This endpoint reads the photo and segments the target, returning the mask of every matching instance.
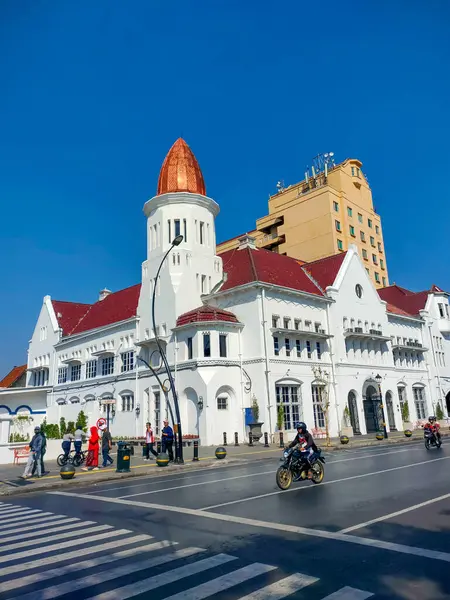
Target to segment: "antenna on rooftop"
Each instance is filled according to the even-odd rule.
[[[282,181],[278,181],[276,185],[278,193],[284,191],[285,187],[284,182],[284,180],[280,180]]]
[[[335,167],[334,152],[328,152],[320,154],[313,158],[313,162],[314,168],[317,174],[324,171],[327,175],[327,172]]]

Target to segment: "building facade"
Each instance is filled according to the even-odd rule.
[[[381,401],[388,429],[402,430],[405,402],[409,409],[409,420],[417,425],[441,404],[448,414],[450,407],[449,341],[450,327],[448,295],[435,286],[419,295],[394,285],[377,291],[357,245],[349,245],[346,251],[306,263],[259,247],[251,235],[242,236],[235,247],[216,255],[215,220],[220,206],[207,195],[199,165],[186,143],[180,139],[173,145],[161,169],[157,195],[143,206],[147,222],[147,252],[139,284],[114,293],[102,289],[96,303],[86,304],[57,301],[46,295],[29,345],[26,386],[0,389],[0,444],[6,444],[14,417],[21,413],[34,415],[34,425],[45,417],[48,423],[74,420],[81,409],[87,414],[90,426],[110,407],[113,436],[142,437],[147,420],[153,423],[157,434],[173,408],[153,330],[151,308],[155,294],[155,323],[174,377],[179,398],[183,434],[198,435],[203,445],[221,443],[223,432],[244,439],[248,436],[246,414],[256,400],[263,431],[275,434],[280,405],[283,409],[283,429],[292,436],[296,421],[303,420],[320,434],[328,427],[331,435],[338,435],[349,424],[355,435],[376,432],[382,425]],[[163,390],[147,364],[158,371],[165,386]],[[173,238],[182,234],[183,243],[172,248]]]
[[[337,165],[331,164],[322,170],[314,171],[312,177],[307,174],[303,181],[285,188],[280,186],[279,192],[269,198],[268,206],[269,214],[256,221],[256,229],[249,234],[256,238],[257,247],[266,249],[309,262],[345,251],[352,245],[356,246],[368,273],[377,288],[387,286],[389,282],[380,215],[376,213],[373,204],[372,193],[367,180],[362,171],[362,163],[356,159],[349,159]],[[219,255],[226,251],[238,247],[238,237],[219,244],[217,250]]]

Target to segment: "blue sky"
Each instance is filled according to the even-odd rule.
[[[132,0],[99,0],[87,3],[34,0],[2,0],[0,7],[0,202],[1,210],[0,375],[16,364],[26,363],[26,350],[45,294],[61,300],[92,302],[104,286],[114,290],[139,282],[141,261],[145,259],[145,220],[141,207],[154,194],[161,162],[174,140],[182,135],[194,151],[204,172],[208,194],[218,201],[222,210],[216,222],[219,242],[254,227],[255,219],[267,213],[267,198],[280,178],[287,184],[298,181],[316,153],[333,150],[338,161],[352,156],[361,159],[372,189],[376,208],[382,216],[390,280],[415,289],[427,288],[433,283],[450,290],[448,253],[450,134],[448,107],[450,92],[450,4],[446,1],[397,0],[374,2],[315,2],[251,0]]]

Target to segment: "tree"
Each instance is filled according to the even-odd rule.
[[[65,419],[66,418],[62,417],[60,419],[60,428],[59,426],[61,436],[63,437],[67,431],[67,427],[66,424]]]
[[[279,431],[281,431],[284,427],[284,408],[282,404],[281,403],[278,407],[277,414],[277,426]]]
[[[81,410],[78,415],[76,423],[85,433],[87,431],[88,421],[87,417],[83,411]]]
[[[44,436],[48,437],[47,433],[47,429],[48,423],[47,425],[46,417],[44,417],[44,419],[41,424],[40,427],[41,431],[44,435]]]
[[[409,406],[407,402],[404,402],[401,407],[402,419],[403,422],[409,422],[410,418],[409,410]]]

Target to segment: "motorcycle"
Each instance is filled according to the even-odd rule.
[[[325,460],[322,456],[319,447],[310,460],[301,455],[299,451],[297,451],[293,448],[283,450],[282,465],[277,469],[276,476],[276,483],[281,490],[287,490],[291,485],[293,481],[307,480],[309,477],[314,484],[320,484],[323,480],[325,471],[324,468]],[[310,471],[310,477],[307,476]]]
[[[428,429],[424,429],[424,440],[425,446],[427,450],[430,450],[433,446],[439,449],[440,448],[442,444],[441,439],[440,439],[436,436],[434,432]]]

